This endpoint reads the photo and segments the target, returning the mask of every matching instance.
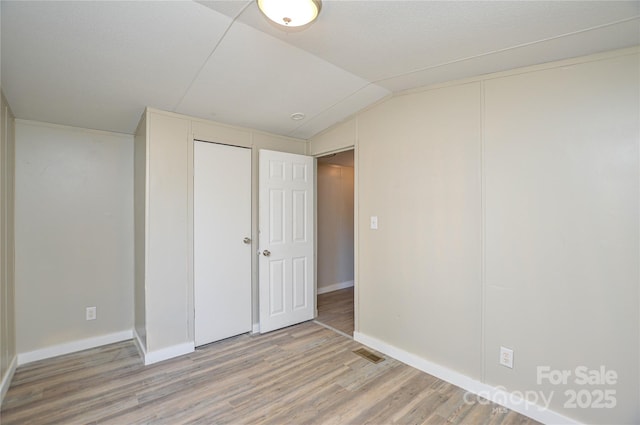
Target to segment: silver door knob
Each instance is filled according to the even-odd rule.
[[[246,244],[250,244],[251,242],[251,238],[247,237],[246,236],[243,240],[243,243]]]
[[[264,250],[262,254],[267,257],[271,255],[271,252],[268,250]]]

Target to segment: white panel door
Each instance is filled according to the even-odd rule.
[[[315,314],[314,272],[314,174],[312,157],[265,150],[260,150],[259,175],[259,210],[260,244],[259,279],[260,331],[263,333],[313,319]]]
[[[250,149],[204,142],[194,141],[194,275],[195,345],[199,346],[250,331],[251,327],[251,154]]]

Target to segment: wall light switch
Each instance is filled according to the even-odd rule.
[[[374,229],[378,229],[378,217],[376,216],[371,216],[370,219],[370,228],[376,230]]]
[[[499,360],[500,364],[504,366],[509,368],[513,368],[513,354],[514,356],[513,350],[508,348],[502,347],[500,347],[500,358]]]
[[[86,310],[86,320],[95,320],[97,315],[96,308],[97,307],[87,307]]]

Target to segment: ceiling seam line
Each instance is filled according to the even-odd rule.
[[[314,119],[326,112],[370,86],[374,85],[388,92],[383,98],[393,95],[393,92],[383,87],[378,86],[372,82],[368,82],[362,86],[348,95],[330,105],[311,117],[309,120],[291,130],[287,135],[289,137],[297,137],[293,135],[294,133],[308,124],[312,123]],[[379,98],[376,102],[380,100]]]
[[[640,15],[637,15],[632,17],[584,29],[555,36],[524,43],[517,45],[491,51],[476,55],[453,60],[435,65],[425,67],[410,71],[397,74],[390,76],[377,79],[371,82],[370,84],[376,84],[397,78],[454,64],[474,59],[514,50],[519,48],[526,47],[541,43],[587,32],[639,19]]]
[[[312,123],[314,119],[341,103],[347,99],[355,95],[359,92],[373,84],[371,82],[367,82],[367,83],[353,92],[323,109],[318,113],[313,115],[309,120],[302,124],[301,124],[290,131],[287,135],[289,137],[294,137],[293,134],[301,128],[308,124]]]
[[[235,17],[233,17],[231,21],[207,57],[194,76],[181,97],[177,104],[172,108],[172,112],[176,112],[176,111],[182,104],[196,81],[201,74],[203,70],[220,45],[227,35],[233,25],[236,21],[253,2],[252,0],[249,0],[245,6],[240,10]]]
[[[296,127],[286,134],[289,137],[295,137],[294,134],[300,129],[311,123],[319,116],[328,111],[369,86],[374,85],[384,89],[390,92],[386,97],[390,95],[394,95],[394,92],[379,85],[379,83],[396,78],[405,76],[453,64],[508,51],[537,44],[547,41],[558,39],[615,25],[639,19],[640,15],[636,15],[632,17],[591,27],[580,30],[538,40],[488,52],[455,60],[394,75],[371,81],[345,97],[320,111],[304,123]]]

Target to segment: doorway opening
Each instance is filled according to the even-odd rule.
[[[317,158],[317,306],[318,312],[317,321],[352,338],[354,330],[354,173],[354,150],[349,150]]]

